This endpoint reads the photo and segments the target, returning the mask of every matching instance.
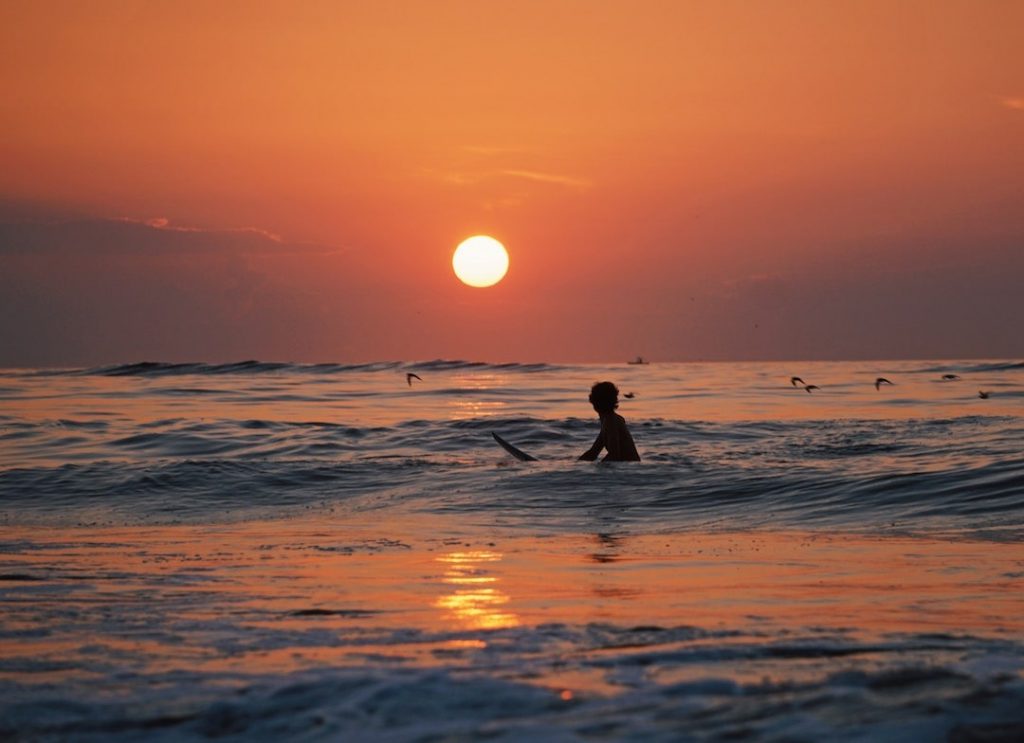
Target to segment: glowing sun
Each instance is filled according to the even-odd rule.
[[[508,253],[500,242],[489,236],[479,235],[468,238],[458,245],[451,260],[455,274],[465,284],[475,287],[488,287],[500,282],[508,270],[509,260]]]

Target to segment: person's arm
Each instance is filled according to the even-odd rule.
[[[605,445],[604,431],[602,427],[602,431],[598,435],[592,447],[580,456],[578,460],[592,461],[596,460],[597,456]]]

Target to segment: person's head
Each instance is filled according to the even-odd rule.
[[[589,400],[597,413],[609,413],[615,410],[618,406],[618,389],[611,381],[604,381],[593,385],[589,396]]]

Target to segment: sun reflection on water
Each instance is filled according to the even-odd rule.
[[[521,622],[516,615],[504,608],[510,601],[510,597],[496,586],[498,578],[490,574],[482,565],[500,562],[503,554],[487,550],[454,551],[440,556],[436,559],[446,566],[442,581],[455,587],[452,592],[437,599],[434,605],[446,611],[445,616],[468,628],[475,629],[500,629],[518,626]]]

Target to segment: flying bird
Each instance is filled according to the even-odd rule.
[[[816,385],[805,385],[804,388],[807,393],[811,393],[813,389],[814,390],[819,389],[821,388]]]
[[[791,377],[791,384],[795,387],[798,383],[801,385],[805,385],[804,381],[799,377],[793,376],[795,377]]]
[[[877,391],[882,384],[886,384],[893,385],[894,383],[885,378],[878,377],[875,381],[874,385]]]
[[[635,396],[635,394],[631,392],[628,392],[623,394],[626,399],[633,399]]]
[[[406,376],[407,383],[411,388],[412,384],[412,380],[414,379],[422,381],[421,377],[414,373],[407,373]]]
[[[990,395],[990,393],[988,392],[979,390],[978,395],[980,399],[988,399]]]
[[[942,380],[947,381],[951,381],[958,380],[961,378],[955,374],[942,374]]]

